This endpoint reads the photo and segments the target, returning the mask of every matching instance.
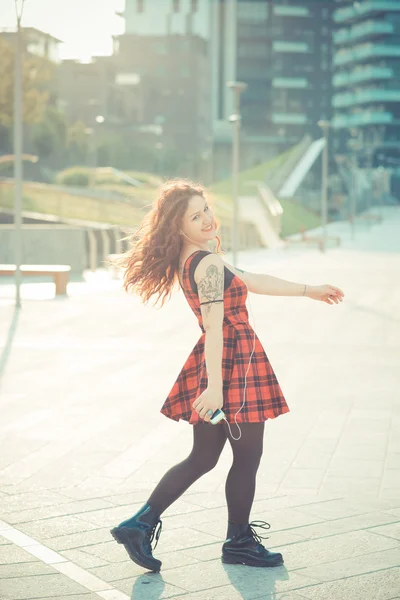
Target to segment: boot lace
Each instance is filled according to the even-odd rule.
[[[267,530],[271,528],[270,524],[264,521],[254,521],[249,524],[249,528],[251,533],[251,535],[255,541],[259,544],[261,544],[261,540],[264,539],[269,539],[269,536],[262,536],[256,533],[254,529],[254,527],[260,528],[264,530]]]

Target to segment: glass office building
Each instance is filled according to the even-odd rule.
[[[346,2],[342,0],[336,3],[333,15],[335,30],[333,37],[334,43],[334,72],[333,79],[334,93],[332,102],[334,111],[333,122],[336,132],[335,138],[336,151],[347,152],[354,146],[354,140],[359,150],[359,159],[362,167],[367,159],[375,166],[381,165],[387,166],[400,155],[398,151],[398,143],[400,135],[400,0],[361,0],[357,2]]]

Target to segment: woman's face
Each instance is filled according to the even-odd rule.
[[[187,209],[183,217],[181,229],[192,242],[202,244],[215,238],[217,234],[216,232],[213,213],[209,207],[207,201],[202,196],[196,195],[189,199]],[[185,236],[185,241],[188,241]]]

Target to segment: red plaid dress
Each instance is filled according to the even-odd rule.
[[[261,422],[290,411],[270,363],[259,339],[255,335],[255,347],[249,370],[248,367],[254,341],[254,331],[249,323],[246,305],[247,287],[243,281],[224,266],[224,310],[223,333],[224,339],[222,364],[223,374],[223,408],[228,422],[234,423],[235,415],[243,401],[245,378],[247,368],[246,402],[237,416],[237,422]],[[207,387],[207,378],[204,348],[205,336],[194,273],[195,269],[202,258],[210,252],[199,250],[189,256],[183,268],[183,291],[190,306],[198,320],[202,334],[186,361],[161,409],[161,413],[176,421],[182,419],[194,424],[202,421],[197,412],[192,409],[192,404]]]

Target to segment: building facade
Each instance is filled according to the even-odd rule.
[[[212,137],[211,116],[209,108],[210,80],[207,42],[204,38],[188,32],[184,35],[175,32],[169,35],[143,35],[127,33],[116,38],[115,50],[113,60],[116,72],[116,81],[128,85],[135,82],[140,92],[140,110],[137,118],[132,124],[135,130],[143,133],[147,132],[154,137],[154,145],[160,149],[160,153],[173,152],[182,157],[181,166],[182,174],[194,177],[203,176],[203,168],[198,168],[199,164],[208,161],[211,147]]]
[[[336,152],[355,153],[359,166],[388,166],[400,164],[400,153],[398,149],[398,141],[400,137],[400,0],[380,0],[352,2],[341,1],[337,2],[333,17],[336,27],[334,34],[334,75],[333,79],[334,91],[333,102]]]
[[[60,63],[59,50],[59,45],[61,41],[53,36],[35,28],[31,27],[22,27],[21,32],[22,46],[24,51],[28,54],[47,60],[51,63],[56,64]],[[13,45],[15,44],[16,36],[16,31],[14,30],[0,29],[0,36]]]
[[[320,136],[317,121],[331,118],[332,54],[332,2],[318,0],[198,0],[126,0],[125,15],[127,36],[134,35],[143,40],[144,47],[147,37],[156,39],[158,44],[165,44],[168,38],[176,36],[189,39],[193,35],[204,41],[204,55],[208,62],[209,84],[201,86],[208,98],[202,110],[210,112],[214,173],[216,179],[229,175],[230,170],[232,130],[228,118],[233,113],[234,101],[232,92],[227,86],[227,82],[235,80],[244,81],[249,86],[241,97],[242,130],[241,159],[242,168],[261,162],[300,141],[305,134]],[[192,70],[190,79],[193,84],[197,71]],[[137,59],[149,62],[144,52]],[[184,114],[187,106],[180,104]],[[191,118],[198,119],[195,111]],[[173,80],[174,73],[168,72]]]

